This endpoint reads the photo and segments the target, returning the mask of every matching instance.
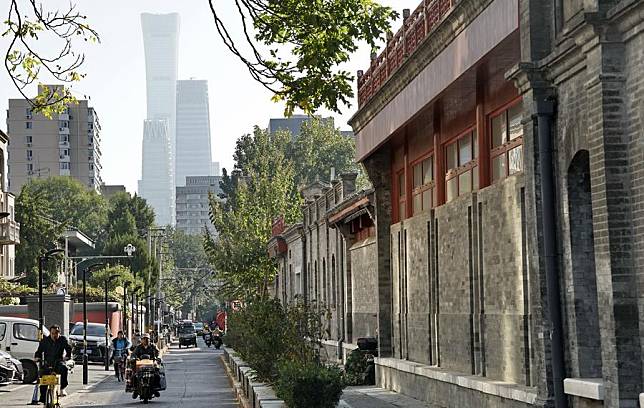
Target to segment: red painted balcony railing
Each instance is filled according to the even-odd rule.
[[[370,100],[386,81],[418,47],[452,9],[457,0],[424,0],[410,15],[404,18],[403,26],[394,36],[388,39],[385,50],[372,60],[370,68],[364,73],[358,72],[358,103],[360,107]]]

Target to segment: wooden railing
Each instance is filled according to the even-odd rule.
[[[388,39],[385,50],[378,56],[372,57],[371,66],[366,72],[358,71],[358,102],[359,108],[369,101],[387,80],[420,45],[440,23],[446,15],[450,13],[454,5],[459,0],[425,0],[411,13],[405,12],[403,25],[397,33]]]

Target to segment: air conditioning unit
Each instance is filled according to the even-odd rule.
[[[28,119],[32,119],[32,115],[30,114],[28,114],[24,116],[26,117],[24,118]]]

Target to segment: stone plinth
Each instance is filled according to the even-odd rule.
[[[60,326],[62,335],[69,336],[70,316],[72,310],[71,305],[71,300],[69,295],[58,295],[48,294],[43,296],[43,307],[44,325],[47,327],[56,324]],[[38,294],[26,298],[28,309],[29,318],[38,320],[39,304]]]

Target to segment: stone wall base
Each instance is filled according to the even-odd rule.
[[[377,386],[426,402],[431,406],[450,408],[474,407],[481,408],[524,408],[545,407],[544,402],[539,402],[535,388],[521,386],[514,384],[489,380],[482,377],[461,375],[444,370],[404,360],[385,358],[376,359],[376,378]]]

